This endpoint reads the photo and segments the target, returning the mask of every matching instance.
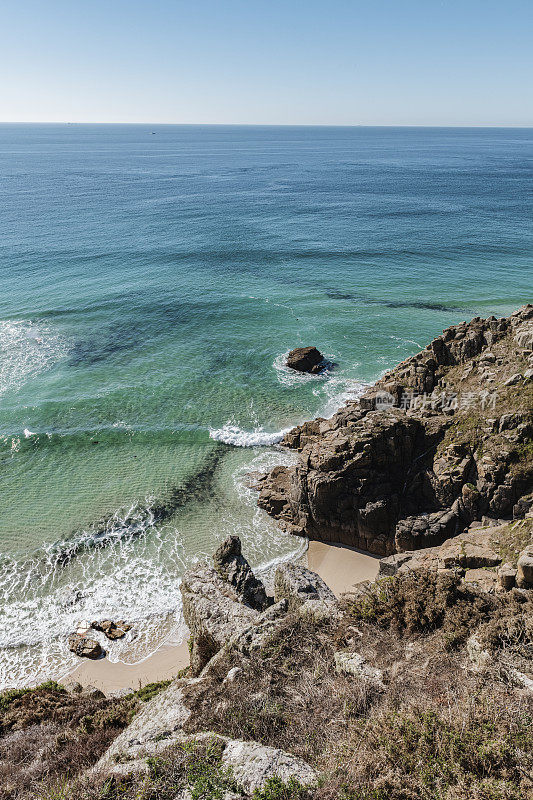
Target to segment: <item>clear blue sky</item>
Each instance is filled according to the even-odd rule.
[[[0,7],[0,121],[46,121],[307,124],[533,125],[533,0],[299,0],[22,0],[2,0]]]

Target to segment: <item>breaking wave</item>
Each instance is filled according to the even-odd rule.
[[[238,426],[229,422],[220,429],[210,429],[209,434],[211,439],[225,443],[237,447],[249,447],[272,446],[280,442],[283,437],[291,428],[287,428],[277,432],[267,432],[262,428],[258,428],[253,431],[248,431],[244,430]]]
[[[2,356],[0,363],[0,396],[11,390],[17,390],[30,378],[44,371],[65,356],[68,351],[68,344],[60,335],[46,326],[36,324],[30,321],[20,321],[0,320],[0,349]]]

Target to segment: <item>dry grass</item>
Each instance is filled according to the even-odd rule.
[[[311,791],[273,781],[255,800],[525,800],[533,795],[533,708],[530,694],[508,682],[506,663],[532,670],[533,605],[517,592],[491,598],[463,587],[457,579],[423,575],[384,580],[358,599],[346,598],[342,620],[335,622],[303,620],[297,613],[286,615],[264,648],[246,659],[230,650],[207,681],[188,686],[186,700],[192,711],[188,732],[209,731],[285,749],[311,763],[321,775],[319,786]],[[195,800],[222,800],[225,792],[236,790],[232,775],[220,765],[220,746],[214,741],[168,749],[161,758],[149,761],[150,774],[102,782],[73,776],[73,762],[77,769],[95,761],[105,745],[120,730],[109,714],[121,712],[114,703],[77,716],[76,725],[65,725],[60,707],[56,707],[50,720],[8,732],[2,741],[12,772],[4,776],[4,783],[21,774],[1,798],[31,800],[174,800],[186,786]],[[335,672],[335,651],[354,650],[383,672],[384,691],[364,678]],[[490,665],[477,671],[468,660],[464,641],[474,630],[481,645],[491,651]],[[224,679],[234,665],[242,669],[232,683]]]

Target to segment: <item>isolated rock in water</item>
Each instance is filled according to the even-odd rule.
[[[310,603],[320,603],[321,607],[328,606],[331,612],[337,608],[337,599],[331,590],[318,574],[304,567],[291,563],[287,563],[278,567],[275,574],[274,587],[276,603],[287,598],[290,607],[295,608],[305,605],[309,608]]]
[[[231,584],[222,579],[216,570],[205,564],[201,564],[185,573],[181,586],[184,619],[190,630],[192,643],[190,664],[193,674],[198,674],[212,657],[231,639],[256,619],[260,615],[258,611],[242,603],[239,596]]]
[[[76,634],[71,634],[68,638],[68,643],[70,651],[81,657],[96,659],[100,657],[104,652],[100,644],[95,640]]]
[[[516,582],[518,587],[523,588],[533,588],[533,544],[529,544],[520,554],[517,563],[517,573]]]
[[[321,365],[324,360],[323,356],[316,347],[305,347],[301,348],[297,348],[289,352],[287,359],[286,366],[300,372],[316,374],[321,371]]]
[[[105,620],[101,621],[94,621],[90,624],[93,629],[104,633],[108,639],[113,640],[119,639],[124,637],[126,633],[130,630],[132,626],[122,620],[116,622],[116,623],[110,620]]]
[[[233,777],[239,786],[246,792],[251,794],[257,790],[262,790],[270,779],[277,777],[286,784],[292,777],[304,787],[313,785],[317,779],[317,774],[305,761],[281,750],[253,742],[248,742],[237,740],[230,740],[224,750],[222,757],[222,765],[226,768],[231,768]]]
[[[241,601],[252,608],[262,612],[270,603],[263,584],[260,580],[256,578],[249,564],[242,554],[240,538],[236,536],[230,536],[220,545],[213,557],[214,568],[221,578],[231,584]]]

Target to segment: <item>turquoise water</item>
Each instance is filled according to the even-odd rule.
[[[533,131],[522,129],[425,129],[67,125],[0,125],[0,349],[0,593],[0,686],[59,674],[73,665],[63,638],[80,620],[106,616],[127,617],[136,625],[127,642],[111,646],[110,658],[136,662],[164,640],[183,636],[178,585],[184,568],[231,532],[239,532],[254,565],[260,569],[300,551],[304,543],[280,532],[255,506],[255,495],[246,486],[246,473],[290,458],[274,447],[283,429],[320,413],[332,413],[351,393],[421,347],[447,325],[476,315],[505,314],[531,299],[532,258],[531,195]],[[318,345],[338,366],[326,377],[292,376],[283,366],[283,354],[294,346]],[[65,598],[70,586],[82,589],[86,596],[72,607]]]

